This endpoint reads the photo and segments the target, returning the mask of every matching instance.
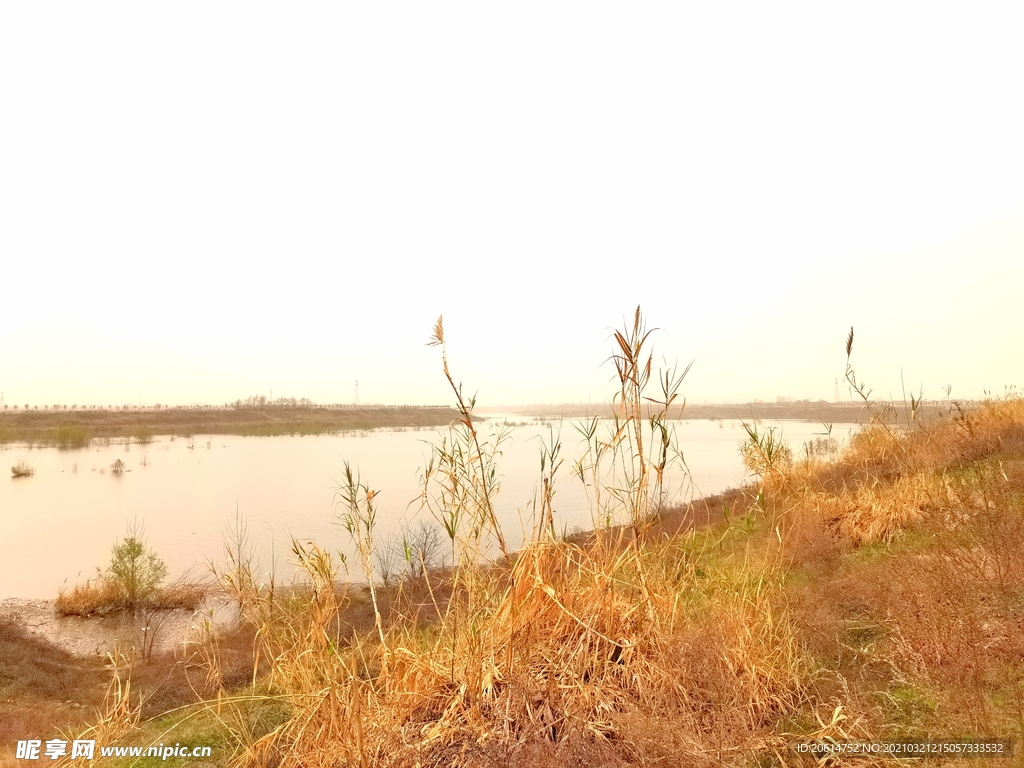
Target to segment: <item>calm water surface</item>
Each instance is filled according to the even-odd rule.
[[[205,563],[224,564],[224,534],[233,525],[237,510],[246,520],[249,537],[265,571],[277,555],[277,576],[289,578],[295,569],[290,557],[290,538],[311,539],[332,551],[344,551],[355,564],[348,535],[338,526],[334,498],[347,459],[370,487],[378,491],[378,540],[399,532],[402,526],[433,519],[419,508],[419,477],[439,432],[425,429],[331,436],[275,437],[198,436],[193,439],[162,437],[147,445],[111,445],[71,451],[10,446],[0,452],[0,515],[5,531],[0,543],[0,597],[53,598],[61,588],[84,580],[109,564],[111,547],[133,520],[144,524],[147,542],[166,560],[173,577],[190,568],[205,574]],[[677,434],[691,475],[678,471],[669,478],[670,491],[680,499],[712,494],[740,484],[747,478],[738,451],[745,434],[739,421],[677,421]],[[530,520],[540,474],[540,439],[550,440],[550,426],[533,422],[515,429],[501,459],[502,488],[495,505],[510,545],[517,547]],[[563,465],[556,478],[555,514],[558,530],[592,526],[591,514],[581,482],[571,475],[572,461],[580,455],[579,434],[566,421],[561,428]],[[768,422],[764,425],[781,427],[786,440],[797,454],[803,442],[822,436],[822,425],[802,422]],[[34,477],[10,479],[8,467],[23,459],[36,469]],[[832,436],[844,440],[856,425],[836,425]],[[109,466],[119,458],[130,472],[112,474]]]

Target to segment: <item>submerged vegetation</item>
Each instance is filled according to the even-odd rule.
[[[244,529],[236,528],[220,583],[239,607],[234,634],[207,633],[187,663],[204,671],[208,699],[146,721],[137,694],[118,693],[91,732],[132,743],[181,741],[196,734],[222,746],[221,763],[250,766],[383,766],[586,765],[761,766],[802,764],[789,747],[792,739],[1017,737],[1024,733],[1024,400],[1014,395],[937,415],[878,408],[848,366],[848,381],[862,393],[871,421],[841,452],[828,440],[796,457],[774,431],[749,427],[743,455],[758,482],[728,494],[674,508],[661,487],[667,469],[682,462],[669,424],[686,372],[654,370],[650,334],[638,309],[630,325],[614,335],[613,363],[620,383],[612,421],[578,423],[583,453],[559,474],[566,456],[557,433],[541,450],[541,492],[532,509],[532,532],[519,550],[512,550],[493,509],[506,430],[483,430],[472,418],[476,400],[465,397],[449,367],[440,318],[430,341],[441,348],[443,373],[454,393],[459,418],[448,427],[423,473],[422,512],[434,520],[399,542],[374,540],[376,490],[349,466],[338,494],[338,523],[354,538],[366,588],[339,581],[340,560],[312,542],[292,543],[302,578],[288,588],[258,578]],[[553,498],[560,482],[583,482],[593,505],[593,532],[559,538]],[[242,645],[250,657],[231,673],[225,649]],[[395,550],[407,567],[394,567]],[[857,765],[883,765],[868,757]]]
[[[11,466],[12,477],[25,477],[34,475],[35,469],[29,465],[23,460]]]
[[[87,447],[90,443],[91,439],[88,431],[82,425],[71,423],[62,425],[58,428],[56,439],[57,447],[63,449],[69,449]]]

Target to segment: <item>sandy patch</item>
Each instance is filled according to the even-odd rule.
[[[128,618],[123,616],[106,616],[86,617],[62,616],[57,613],[53,601],[11,598],[0,601],[0,620],[9,620],[40,640],[46,641],[77,657],[105,656],[118,652],[126,653],[133,648],[141,651],[144,644],[151,644],[153,652],[159,654],[171,651],[184,651],[188,644],[197,642],[202,638],[205,621],[212,619],[216,625],[227,624],[233,617],[232,605],[224,601],[216,601],[194,612],[179,610],[158,612],[147,627],[134,626]]]

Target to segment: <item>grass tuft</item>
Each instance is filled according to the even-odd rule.
[[[22,460],[11,467],[12,476],[16,478],[21,477],[26,477],[34,475],[35,469],[29,465],[23,460]]]

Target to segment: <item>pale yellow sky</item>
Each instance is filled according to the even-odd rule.
[[[973,397],[1024,381],[1024,329],[1018,297],[1024,282],[1024,111],[1019,108],[1024,11],[1016,4],[938,8],[933,4],[685,4],[520,3],[502,8],[474,3],[281,5],[185,2],[161,7],[127,3],[3,4],[0,14],[0,387],[6,404],[220,403],[259,393],[348,403],[358,378],[363,402],[449,402],[436,351],[423,346],[435,317],[444,312],[454,370],[483,403],[586,401],[607,395],[608,330],[641,303],[668,360],[695,361],[685,392],[691,401],[832,397],[848,327],[858,329],[853,363],[880,396],[900,396],[900,378],[931,396]]]

